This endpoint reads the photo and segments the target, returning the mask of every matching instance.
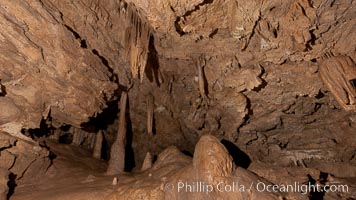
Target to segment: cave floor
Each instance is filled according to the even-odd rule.
[[[15,189],[9,199],[14,200],[87,200],[122,199],[120,196],[127,192],[147,194],[153,193],[160,188],[161,178],[179,172],[185,165],[174,164],[169,167],[158,168],[152,171],[144,172],[134,171],[134,173],[125,173],[116,176],[118,180],[117,185],[113,185],[113,180],[115,176],[109,176],[105,174],[107,166],[107,162],[92,158],[91,151],[76,146],[65,144],[60,144],[47,139],[45,144],[55,156],[53,163],[47,171],[46,175],[39,178],[35,178],[18,181]],[[317,180],[322,171],[316,169],[299,167],[291,167],[281,168],[273,165],[268,166],[264,163],[255,162],[248,168],[253,172],[275,182],[283,182],[281,183],[296,182],[302,183],[308,181],[308,177],[313,177]],[[353,198],[355,194],[355,179],[335,179],[336,182],[346,184],[350,187],[350,193],[346,194],[327,193],[327,196],[323,199],[338,199],[344,196],[344,199]],[[340,166],[335,163],[332,165],[337,165],[337,169],[343,170],[347,173],[354,171],[354,168],[347,169],[346,165]],[[345,173],[337,172],[340,170],[330,170],[341,176]],[[118,196],[111,196],[116,192]]]
[[[106,162],[92,158],[89,151],[75,146],[63,144],[58,144],[48,141],[45,143],[56,156],[45,177],[38,179],[27,180],[19,183],[15,189],[13,195],[10,196],[10,200],[41,200],[54,200],[59,199],[63,200],[67,199],[76,200],[84,199],[88,200],[93,199],[104,199],[114,189],[112,185],[113,177],[105,175],[106,166]]]

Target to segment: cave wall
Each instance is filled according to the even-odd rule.
[[[113,75],[96,55],[92,51],[81,48],[82,44],[77,35],[62,21],[60,11],[51,10],[49,2],[33,1],[3,1],[1,5],[1,26],[2,30],[1,37],[1,83],[4,89],[4,97],[0,97],[1,105],[1,129],[13,133],[19,132],[23,128],[38,128],[42,118],[52,117],[53,123],[57,128],[62,124],[71,124],[78,127],[90,117],[101,111],[105,106],[107,100],[111,98],[117,85],[109,80]]]

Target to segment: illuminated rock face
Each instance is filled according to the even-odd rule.
[[[46,1],[18,1],[1,3],[2,53],[0,58],[1,96],[0,128],[15,135],[23,128],[39,128],[41,120],[50,118],[51,124],[56,127],[66,124],[79,127],[104,109],[108,102],[116,99],[122,88],[134,83],[129,95],[132,104],[130,113],[133,131],[143,133],[148,125],[141,122],[147,118],[145,97],[152,94],[155,100],[154,106],[155,127],[158,140],[151,142],[164,144],[159,150],[170,145],[179,145],[190,151],[201,133],[214,132],[218,137],[234,141],[239,137],[239,132],[267,131],[281,127],[285,112],[297,102],[326,105],[326,100],[335,98],[324,91],[324,87],[318,75],[318,66],[324,59],[324,54],[342,55],[349,59],[350,64],[354,63],[355,55],[353,45],[344,45],[356,35],[350,24],[353,14],[347,10],[348,5],[335,7],[331,4],[310,3],[300,0],[289,2],[275,0],[264,3],[258,1],[242,2],[237,0],[221,1],[101,1]],[[148,141],[147,134],[138,134],[133,139],[138,146],[148,146],[139,141]],[[334,13],[344,13],[339,19],[343,23],[334,23],[329,19]],[[149,148],[142,147],[138,159],[142,160]],[[197,70],[200,58],[204,59],[203,71]],[[319,93],[325,96],[321,100],[315,100]],[[174,139],[166,140],[170,134]]]
[[[280,167],[302,166],[320,169],[325,167],[330,174],[345,175],[337,166],[346,166],[348,174],[354,174],[356,158],[354,151],[356,147],[355,81],[356,41],[354,1],[335,1],[279,0],[264,1],[222,0],[109,0],[13,0],[0,2],[0,131],[7,132],[16,140],[32,144],[34,139],[41,140],[54,133],[53,137],[60,141],[67,135],[73,144],[83,147],[94,143],[93,134],[103,130],[103,153],[95,156],[110,159],[110,150],[118,130],[118,101],[122,92],[126,90],[128,101],[126,118],[127,128],[127,152],[131,153],[132,165],[141,166],[148,151],[153,158],[172,145],[189,154],[193,154],[196,144],[203,135],[210,134],[239,148],[237,152],[243,151],[250,160],[269,164],[276,163]],[[11,163],[14,158],[4,149],[0,149],[2,158],[9,158],[3,165]],[[49,130],[41,138],[32,133],[37,128]],[[46,151],[37,155],[47,164]],[[85,136],[76,137],[72,130],[80,130]],[[255,166],[256,173],[265,174],[263,170]],[[109,113],[111,118],[99,118]],[[61,129],[68,126],[70,131]]]
[[[60,11],[50,6],[50,2],[43,4],[39,1],[14,1],[14,2],[1,2],[1,25],[2,33],[0,50],[2,55],[0,59],[1,66],[0,73],[2,88],[6,91],[3,98],[11,99],[11,103],[7,100],[1,100],[1,104],[5,104],[2,109],[11,109],[1,122],[2,129],[12,133],[18,132],[22,128],[38,128],[42,118],[52,117],[53,123],[57,126],[66,123],[79,127],[84,122],[101,111],[105,106],[106,100],[110,99],[116,86],[110,79],[113,75],[108,70],[99,57],[93,53],[90,49],[86,49],[76,34],[63,21],[60,16]]]
[[[342,108],[349,111],[352,110],[356,110],[356,65],[349,57],[345,57],[339,56],[340,57],[335,57],[327,59],[323,62],[320,71],[320,75],[325,84],[332,93]]]

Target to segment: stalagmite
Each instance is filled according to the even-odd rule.
[[[98,131],[96,135],[95,146],[94,145],[93,156],[95,158],[100,159],[101,157],[102,144],[103,140],[103,135],[102,131]]]
[[[142,166],[141,171],[144,171],[151,168],[152,166],[152,160],[153,162],[152,155],[149,153],[151,152],[147,152],[144,160]]]
[[[125,115],[126,111],[127,93],[123,91],[121,96],[120,103],[120,111],[119,122],[118,133],[115,141],[111,148],[111,151],[109,163],[107,170],[107,175],[112,175],[117,174],[124,171],[125,163],[125,154],[126,132],[126,120]]]
[[[112,183],[113,187],[114,186],[118,184],[118,178],[116,177],[114,177]]]
[[[146,99],[147,99],[147,131],[149,135],[149,136],[153,136],[153,126],[154,104],[154,98],[152,94],[149,94]]]

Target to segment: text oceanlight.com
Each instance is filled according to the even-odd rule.
[[[262,182],[252,183],[248,185],[244,184],[240,184],[237,182],[230,183],[220,182],[216,184],[211,184],[203,182],[187,182],[181,181],[176,184],[166,183],[165,188],[167,190],[177,190],[178,192],[197,193],[209,193],[214,191],[217,192],[248,192],[252,191],[277,193],[278,192],[292,192],[304,194],[307,194],[311,192],[337,192],[348,193],[349,189],[348,185],[328,185],[314,184],[306,183],[308,184],[303,184],[296,182],[293,184],[282,184],[278,185],[274,184],[270,184]]]

